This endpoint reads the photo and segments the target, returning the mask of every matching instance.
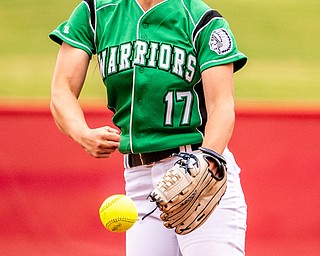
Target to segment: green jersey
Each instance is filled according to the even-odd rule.
[[[81,2],[73,12],[69,19],[52,32],[50,36],[53,40],[59,43],[65,42],[74,47],[82,49],[90,55],[97,54],[101,75],[107,89],[108,107],[114,112],[113,123],[121,129],[121,140],[119,150],[123,153],[143,153],[163,150],[191,144],[201,143],[206,122],[206,112],[201,77],[201,72],[208,68],[234,62],[234,72],[243,67],[247,60],[246,56],[237,49],[236,42],[227,22],[218,12],[212,9],[200,0],[165,0],[145,12],[136,0],[97,0],[93,2],[87,0]]]

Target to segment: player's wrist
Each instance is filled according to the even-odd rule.
[[[72,134],[71,135],[72,139],[82,146],[84,145],[87,140],[87,139],[90,135],[90,128],[85,126],[81,127],[77,127],[77,129],[74,129]]]

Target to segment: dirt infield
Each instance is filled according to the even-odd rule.
[[[57,130],[48,109],[38,109],[8,108],[0,107],[0,132],[1,136],[0,153],[0,238],[2,242],[0,249],[0,255],[9,256],[49,255],[70,256],[94,255],[121,256],[125,255],[124,244],[125,238],[124,234],[108,233],[101,224],[98,215],[98,209],[103,200],[111,194],[124,192],[124,186],[122,168],[122,156],[117,152],[111,159],[99,160],[91,158],[76,144]],[[248,205],[247,256],[304,255],[313,256],[320,255],[319,241],[320,235],[320,206],[319,202],[320,190],[318,183],[320,167],[320,112],[296,111],[288,112],[260,110],[256,111],[238,110],[236,126],[230,148],[234,153],[242,171],[241,175]],[[91,127],[110,124],[110,113],[87,109],[86,116]]]

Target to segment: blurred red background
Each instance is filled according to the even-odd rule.
[[[100,222],[98,210],[104,198],[116,193],[124,193],[122,157],[117,151],[110,159],[94,159],[87,155],[81,148],[57,129],[48,109],[40,108],[10,108],[0,107],[0,130],[1,134],[0,153],[0,237],[1,241],[0,256],[53,255],[65,256],[74,255],[82,256],[108,255],[116,256],[125,255],[125,234],[109,233]],[[235,155],[242,170],[241,177],[248,205],[247,256],[286,255],[320,256],[319,240],[320,236],[320,206],[319,202],[320,190],[318,183],[320,167],[320,111],[286,111],[264,110],[255,111],[239,109],[233,138],[230,143],[230,149]],[[90,126],[111,125],[109,111],[88,109],[84,112]]]

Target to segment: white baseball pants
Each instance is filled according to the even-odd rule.
[[[227,161],[228,174],[227,179],[227,190],[220,203],[204,224],[197,229],[186,235],[178,235],[172,230],[165,228],[160,218],[160,211],[157,209],[154,213],[142,220],[142,217],[149,213],[157,206],[146,198],[169,168],[179,159],[175,157],[165,159],[149,166],[139,166],[131,168],[127,166],[127,155],[125,155],[125,170],[126,192],[135,202],[137,206],[139,215],[138,220],[135,224],[126,234],[126,256],[229,256],[241,256],[245,255],[245,236],[246,230],[247,208],[239,177],[240,169],[237,165],[231,152],[227,148],[223,154]]]

